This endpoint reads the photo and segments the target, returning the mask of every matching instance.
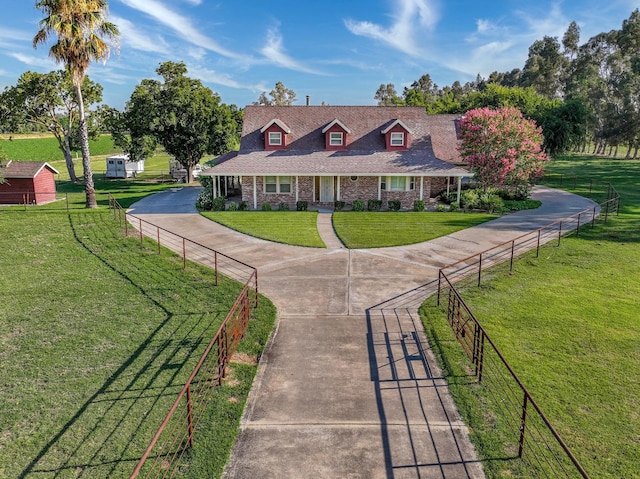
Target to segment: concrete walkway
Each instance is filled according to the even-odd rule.
[[[198,216],[193,205],[199,189],[186,186],[152,196],[133,205],[131,213],[259,268],[260,289],[277,305],[279,314],[277,328],[261,360],[258,374],[244,414],[239,435],[224,476],[230,478],[481,478],[485,476],[426,339],[416,309],[433,290],[439,268],[594,205],[591,201],[557,190],[537,187],[535,196],[544,202],[539,210],[520,212],[432,241],[404,247],[348,250],[336,241],[328,214],[319,214],[318,227],[327,249],[304,248],[277,244],[242,235]]]

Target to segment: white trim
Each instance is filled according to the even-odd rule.
[[[389,145],[393,147],[404,146],[406,145],[405,140],[406,136],[404,132],[391,132],[390,135],[389,141]],[[401,136],[400,141],[401,139],[400,143],[394,142],[394,135],[396,136],[400,135]]]
[[[295,177],[292,175],[264,175],[263,178],[263,193],[268,195],[277,194],[283,194],[288,195],[292,194],[292,179]],[[267,184],[266,179],[267,177],[271,177],[275,178],[276,191],[267,191],[266,188]],[[289,184],[289,191],[281,191],[281,186],[284,184]],[[286,177],[290,179],[288,183],[282,183],[281,179]]]
[[[330,132],[329,135],[329,146],[343,146],[344,144],[344,133],[342,132]],[[332,137],[334,135],[339,135],[339,143],[334,143],[334,141]]]
[[[382,181],[383,176],[379,176],[378,179],[378,195],[377,199],[380,200],[381,200],[381,195],[382,187],[381,189]]]
[[[341,200],[341,183],[340,176],[337,176],[336,183],[337,184],[336,189],[336,200],[339,201]]]
[[[412,134],[413,134],[411,130],[401,121],[401,120],[397,119],[396,120],[392,122],[389,126],[381,131],[382,134],[386,134],[393,128],[398,125],[405,129],[407,133]]]
[[[329,129],[335,125],[337,125],[341,128],[347,133],[350,134],[351,130],[344,125],[340,120],[336,119],[335,119],[325,127],[322,131],[324,135]]]
[[[291,133],[291,129],[284,123],[281,120],[277,119],[273,119],[259,131],[263,133],[270,127],[274,124],[275,124],[282,129],[285,133],[289,134]]]
[[[424,176],[420,176],[420,194],[419,199],[422,200],[424,199]]]
[[[257,177],[255,176],[253,176],[253,196],[254,210],[257,209]]]
[[[447,176],[447,186],[446,191],[447,197],[450,193],[450,178],[451,177]]]
[[[458,177],[457,194],[457,200],[458,204],[460,204],[461,190],[461,181],[462,177]]]
[[[295,196],[296,204],[299,200],[299,177],[297,176],[295,176]]]
[[[281,146],[283,145],[283,141],[282,132],[276,131],[272,131],[268,133],[267,145],[272,146]],[[275,135],[277,135],[277,142],[272,141],[272,135],[274,135],[273,139],[275,140]]]

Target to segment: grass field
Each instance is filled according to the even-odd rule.
[[[458,231],[496,218],[496,215],[472,213],[400,212],[336,212],[333,216],[333,223],[337,235],[348,248],[371,248],[412,244],[426,241]]]
[[[0,149],[6,154],[9,159],[16,161],[46,161],[59,171],[60,175],[56,179],[60,181],[68,181],[69,177],[63,155],[58,146],[57,140],[51,135],[44,134],[8,135],[0,135]],[[115,148],[110,135],[101,135],[96,141],[90,141],[91,167],[96,180],[103,179],[106,169],[105,158],[110,155],[121,153],[119,149]],[[157,178],[169,180],[169,161],[170,155],[161,148],[158,148],[153,156],[145,160],[145,171],[137,177],[141,179]],[[78,178],[82,178],[82,160],[80,152],[74,155],[75,172]],[[206,157],[202,161],[203,165],[210,158]],[[8,140],[10,135],[13,140]]]
[[[78,210],[67,213],[33,209],[26,213],[0,210],[0,220],[3,273],[0,277],[0,385],[0,423],[3,429],[0,438],[0,477],[128,477],[198,359],[236,297],[240,285],[224,280],[216,288],[211,270],[194,265],[182,270],[182,260],[164,250],[160,256],[149,241],[142,249],[136,239],[125,239],[108,210]],[[210,426],[199,432],[202,441],[212,448],[205,457],[193,455],[193,468],[204,472],[200,477],[219,477],[237,430],[239,418],[257,366],[234,363],[230,380],[218,393],[215,402],[221,407],[210,410]],[[267,299],[262,300],[240,349],[256,359],[267,340],[276,312]],[[138,191],[127,197],[133,201],[146,193]]]
[[[266,212],[258,211],[221,212],[202,212],[203,216],[237,231],[271,241],[301,246],[322,248],[326,247],[319,235],[317,229],[317,212],[279,211]]]
[[[640,334],[638,319],[640,287],[640,162],[572,156],[551,163],[551,187],[564,175],[564,186],[574,187],[566,182],[568,176],[579,175],[576,191],[588,194],[589,177],[597,182],[610,179],[622,196],[622,208],[619,217],[612,218],[607,226],[582,229],[579,237],[571,236],[563,240],[560,247],[544,247],[538,259],[530,255],[516,262],[515,273],[510,276],[508,266],[496,268],[483,275],[486,279],[480,289],[468,283],[460,288],[464,298],[536,400],[592,478],[636,478],[640,477]],[[472,437],[485,462],[489,477],[533,477],[516,461],[490,459],[514,456],[502,444],[496,444],[496,411],[489,408],[487,399],[477,398],[471,391],[482,393],[482,389],[470,388],[465,366],[444,315],[435,308],[431,298],[422,309],[425,327],[432,343],[438,346],[452,392],[471,429]]]

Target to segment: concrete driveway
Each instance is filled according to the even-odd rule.
[[[260,365],[242,422],[241,430],[225,472],[225,478],[484,478],[484,473],[426,339],[416,309],[434,289],[439,268],[512,239],[554,221],[595,206],[593,202],[561,191],[538,187],[534,196],[544,202],[540,209],[516,213],[436,240],[403,247],[352,250],[343,248],[330,227],[330,214],[319,214],[319,230],[329,248],[321,249],[282,245],[242,235],[197,215],[194,204],[200,188],[183,186],[146,198],[132,206],[130,213],[259,268],[260,288],[278,307],[278,323]]]

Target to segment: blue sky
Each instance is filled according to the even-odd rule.
[[[427,72],[439,86],[473,80],[478,73],[486,77],[493,71],[506,71],[523,66],[530,44],[546,35],[561,38],[572,19],[581,26],[581,43],[596,33],[617,29],[633,10],[640,7],[640,0],[523,1],[415,0],[290,0],[266,1],[244,0],[109,0],[110,20],[118,25],[121,33],[119,53],[114,52],[106,64],[93,64],[88,74],[104,86],[104,103],[121,109],[136,85],[144,78],[156,78],[155,70],[162,61],[185,61],[190,74],[221,95],[223,102],[243,106],[256,100],[262,91],[270,91],[278,80],[297,93],[297,104],[304,104],[306,95],[310,95],[312,104],[351,105],[375,104],[373,97],[380,83],[394,83],[398,91]],[[32,41],[42,14],[34,8],[35,0],[0,0],[0,87],[11,85],[26,70],[45,72],[60,68],[48,58],[48,47],[32,48]]]

